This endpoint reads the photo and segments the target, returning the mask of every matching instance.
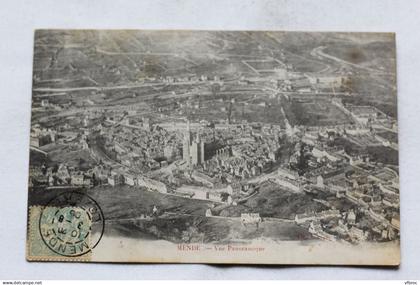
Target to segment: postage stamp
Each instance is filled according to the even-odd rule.
[[[97,246],[101,239],[103,234],[105,222],[103,213],[97,202],[89,196],[80,192],[72,191],[55,196],[46,206],[31,207],[30,212],[28,258],[30,260],[56,260],[77,259],[81,261],[89,261],[91,250]]]

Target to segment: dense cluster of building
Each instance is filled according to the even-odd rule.
[[[306,211],[295,216],[294,222],[305,228],[316,237],[328,240],[343,240],[353,242],[369,240],[385,241],[395,239],[399,234],[399,200],[398,169],[387,165],[365,150],[371,147],[381,147],[397,150],[399,145],[396,138],[397,122],[373,106],[360,106],[344,103],[334,92],[344,92],[349,79],[347,75],[316,76],[278,70],[277,91],[317,94],[332,89],[331,103],[348,116],[350,123],[327,126],[291,126],[282,107],[279,111],[284,115],[284,122],[272,123],[246,122],[235,123],[222,119],[213,124],[192,122],[184,116],[177,121],[154,119],[139,114],[129,106],[115,109],[111,112],[88,111],[77,121],[64,120],[55,126],[43,127],[39,124],[33,125],[31,132],[31,149],[47,157],[54,152],[68,152],[89,157],[86,161],[79,159],[79,164],[67,163],[64,157],[60,163],[33,165],[30,169],[30,187],[85,187],[126,185],[160,193],[232,205],[255,194],[254,187],[263,183],[274,183],[278,189],[309,195],[326,209],[318,212]],[[168,83],[181,82],[221,82],[220,76],[204,76],[177,78],[169,76],[151,80]],[[45,111],[53,105],[44,99],[38,107]],[[263,220],[258,213],[254,213],[259,221]],[[60,107],[68,110],[69,105]],[[248,82],[244,77],[240,82]],[[211,211],[205,214],[212,215]]]

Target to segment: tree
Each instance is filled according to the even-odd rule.
[[[306,157],[304,149],[305,149],[305,145],[302,143],[300,147],[299,157],[297,165],[298,173],[301,176],[305,173],[308,166],[308,158]]]

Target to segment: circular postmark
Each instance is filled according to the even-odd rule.
[[[39,229],[42,239],[48,248],[57,254],[69,257],[77,257],[88,253],[99,243],[103,235],[105,222],[103,213],[97,202],[92,198],[86,194],[74,191],[63,193],[58,195],[48,202],[41,212],[39,222]]]

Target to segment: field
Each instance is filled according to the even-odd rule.
[[[292,113],[294,117],[291,120],[292,123],[299,125],[315,126],[332,125],[337,125],[349,123],[351,122],[350,118],[345,114],[337,107],[330,102],[325,100],[315,100],[311,101],[307,101],[303,102],[293,101],[290,106],[291,110],[288,114]]]
[[[327,47],[324,51],[326,53],[332,55],[336,57],[355,64],[360,64],[364,66],[376,68],[379,67],[385,70],[393,70],[395,66],[394,55],[395,51],[395,47],[389,38],[388,41],[372,42],[358,46],[351,44],[331,45]]]
[[[365,153],[369,154],[373,161],[396,166],[399,164],[398,151],[388,147],[382,146],[373,146],[363,147],[359,146],[352,142],[346,139],[339,139],[334,142],[336,145],[343,146],[347,154],[352,155],[357,155],[361,153]]]
[[[219,215],[234,216],[239,216],[241,212],[258,212],[264,217],[268,216],[270,217],[286,219],[294,219],[296,214],[301,214],[305,211],[310,212],[317,212],[325,209],[323,205],[312,201],[311,197],[304,193],[293,193],[283,189],[279,186],[268,182],[263,184],[259,190],[259,194],[251,198],[244,203],[236,207],[230,207],[223,210]]]
[[[207,96],[200,101],[197,99],[194,100],[190,107],[184,106],[181,110],[183,114],[187,114],[190,120],[206,120],[210,121],[219,120],[228,120],[229,116],[230,116],[231,123],[239,123],[245,120],[249,122],[258,122],[275,124],[283,126],[285,119],[280,110],[281,106],[276,100],[267,98],[266,95],[258,91],[251,92],[245,90],[243,94],[238,95],[238,90],[231,93],[227,91],[219,99],[214,99]],[[235,103],[231,103],[231,98],[235,99]]]
[[[271,59],[267,60],[245,60],[242,62],[252,69],[254,72],[267,71],[273,71],[274,73],[274,69],[283,67],[283,64],[280,62],[276,60],[272,60]]]
[[[238,219],[224,218],[210,218],[204,216],[205,210],[212,206],[210,202],[188,199],[146,191],[127,186],[122,186],[117,188],[109,187],[95,187],[86,191],[100,206],[107,222],[105,234],[129,237],[160,239],[165,239],[175,242],[220,242],[238,239],[247,240],[263,237],[278,240],[313,239],[313,237],[304,229],[299,227],[292,222],[281,222],[270,220],[264,221],[258,228],[254,225],[243,226]],[[286,205],[294,201],[290,211],[294,211],[303,200],[302,197],[292,197],[285,192],[285,196],[278,196],[274,201],[276,205],[268,203],[262,209],[259,200],[251,200],[239,208],[255,212],[263,210],[262,214],[276,214],[273,208],[279,208],[282,204]],[[55,196],[68,190],[64,189],[56,190],[31,190],[29,205],[44,205]],[[151,215],[154,204],[159,211],[169,213],[161,217],[150,220],[135,219],[144,214]],[[234,212],[234,216],[238,217],[240,212]],[[290,207],[281,207],[283,212]],[[291,212],[286,216],[292,216]]]
[[[397,143],[398,143],[398,134],[393,132],[387,131],[380,131],[382,132],[378,132],[377,135],[379,135],[379,136],[384,138],[392,142]]]
[[[303,57],[293,53],[288,53],[287,56],[287,63],[293,65],[294,69],[300,72],[306,72],[310,73],[315,72],[320,72],[327,69],[330,66],[324,63],[324,62],[312,59],[309,54],[304,55]]]
[[[239,122],[245,120],[249,122],[259,122],[275,124],[279,125],[284,126],[284,117],[280,111],[280,106],[269,106],[251,105],[244,106],[236,105],[232,110],[232,118]]]
[[[373,147],[368,147],[367,149],[369,153],[372,157],[374,161],[380,162],[385,164],[398,165],[399,165],[398,151],[394,149],[388,147],[382,146],[371,146]]]

